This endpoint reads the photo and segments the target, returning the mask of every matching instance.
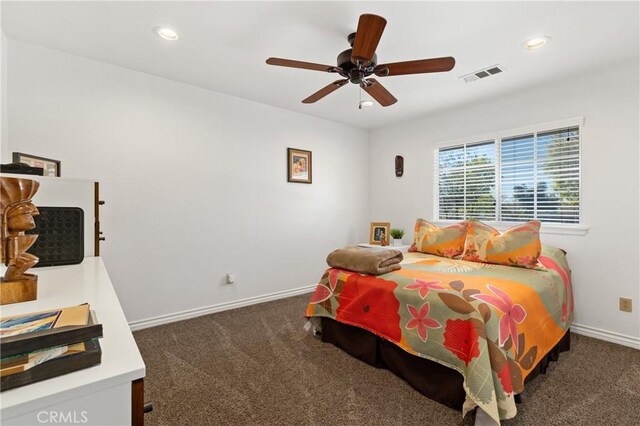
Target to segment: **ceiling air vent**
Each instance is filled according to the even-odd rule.
[[[498,74],[506,70],[504,67],[498,64],[491,66],[474,72],[460,77],[459,78],[463,79],[467,83],[472,82]]]

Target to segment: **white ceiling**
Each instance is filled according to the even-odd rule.
[[[7,37],[21,40],[275,106],[363,128],[375,128],[464,103],[476,102],[517,89],[631,60],[639,56],[639,2],[367,2],[7,2],[2,3],[2,26]],[[388,23],[377,51],[380,63],[453,55],[458,63],[450,73],[398,76],[379,79],[400,101],[385,109],[379,105],[358,111],[358,87],[349,84],[315,104],[305,105],[300,101],[340,76],[333,74],[265,65],[265,58],[272,56],[333,65],[338,54],[349,47],[345,37],[355,29],[361,13],[374,13],[385,17]],[[483,80],[467,84],[457,77],[497,63],[506,67],[508,72]],[[525,51],[520,44],[535,35],[551,35],[552,41],[540,50]],[[172,26],[182,37],[178,42],[168,42],[157,37],[151,30],[158,25]]]

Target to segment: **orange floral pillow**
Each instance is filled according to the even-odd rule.
[[[471,220],[468,225],[463,257],[464,260],[474,261],[529,268],[537,267],[541,249],[539,233],[541,222],[533,221],[512,227],[501,234],[493,228],[479,221]]]
[[[414,232],[414,242],[409,251],[417,251],[436,255],[451,258],[461,255],[463,251],[467,230],[467,223],[465,222],[450,226],[441,228],[423,219],[417,219]]]

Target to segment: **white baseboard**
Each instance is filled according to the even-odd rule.
[[[640,338],[635,337],[609,331],[596,328],[589,326],[573,323],[571,326],[571,331],[576,333],[582,335],[606,341],[626,346],[640,350]]]
[[[311,285],[288,290],[282,291],[224,303],[183,311],[142,320],[133,321],[129,323],[131,330],[134,331],[210,314],[280,299],[312,292],[316,287],[316,285]],[[614,343],[640,350],[640,338],[630,336],[575,323],[571,324],[571,331],[578,334]]]
[[[248,298],[229,302],[197,308],[193,309],[141,320],[131,321],[129,325],[132,331],[148,328],[210,314],[257,304],[280,299],[294,296],[312,292],[316,287],[316,285],[302,287]]]

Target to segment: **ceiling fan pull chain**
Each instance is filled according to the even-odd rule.
[[[361,111],[362,107],[362,89],[363,88],[359,87],[359,92],[358,90],[359,95],[359,99],[358,106]]]

